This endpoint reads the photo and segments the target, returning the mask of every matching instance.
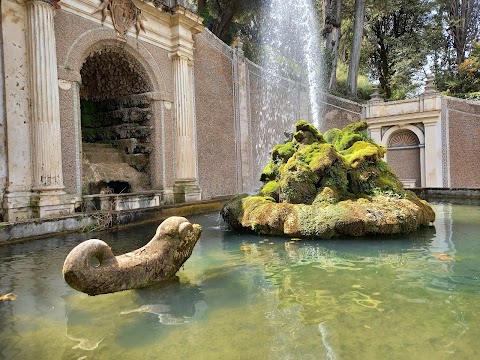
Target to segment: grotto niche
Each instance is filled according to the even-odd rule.
[[[152,91],[153,87],[143,66],[131,55],[119,46],[112,45],[93,52],[87,57],[80,72],[82,80],[80,91],[82,143],[82,190],[84,195],[91,194],[128,193],[149,189],[149,159],[151,151],[151,124],[153,113],[148,93]]]
[[[249,196],[245,194],[236,196],[226,203],[221,212],[222,217],[231,228],[252,231],[263,234],[280,235],[309,238],[324,238],[386,234],[409,233],[422,226],[430,225],[435,219],[435,213],[427,202],[418,198],[413,192],[403,189],[402,183],[384,160],[385,148],[374,143],[368,136],[366,122],[360,122],[351,124],[342,129],[332,129],[322,134],[312,125],[302,120],[297,122],[292,140],[275,146],[271,152],[271,159],[262,172],[260,179],[264,184],[257,196]]]

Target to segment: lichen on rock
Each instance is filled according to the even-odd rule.
[[[328,238],[342,236],[363,236],[369,234],[383,234],[408,233],[423,225],[428,225],[435,220],[435,214],[427,202],[419,199],[413,192],[403,189],[402,183],[383,159],[386,149],[372,141],[368,135],[366,122],[360,122],[351,124],[342,129],[330,129],[322,135],[312,124],[300,119],[296,124],[293,140],[283,144],[276,145],[271,152],[271,159],[262,172],[260,179],[264,184],[257,196],[240,195],[233,198],[225,205],[221,212],[224,219],[232,228],[250,230],[264,234],[320,238]]]

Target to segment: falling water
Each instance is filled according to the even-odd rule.
[[[312,0],[299,0],[292,2],[281,0],[267,0],[265,10],[265,17],[262,28],[262,46],[263,50],[262,65],[266,71],[269,86],[273,92],[275,87],[279,88],[279,82],[286,77],[303,83],[307,89],[309,104],[309,120],[323,131],[320,116],[320,93],[322,77],[321,72],[321,62],[320,41],[317,22],[317,15]]]
[[[321,131],[325,130],[321,120],[320,95],[322,78],[321,69],[320,41],[313,0],[298,0],[291,2],[280,0],[266,0],[263,10],[264,14],[261,29],[262,59],[262,99],[257,99],[261,106],[258,113],[259,120],[255,144],[255,154],[254,173],[259,174],[268,162],[269,152],[273,146],[284,140],[283,131],[292,131],[296,120],[303,119],[310,121]]]

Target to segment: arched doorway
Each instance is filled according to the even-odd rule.
[[[150,188],[149,164],[151,149],[151,135],[153,111],[151,107],[151,101],[147,94],[153,90],[152,84],[143,66],[121,46],[110,44],[94,51],[87,57],[80,71],[82,82],[80,89],[82,143],[82,194],[115,193],[125,193],[142,191]]]
[[[405,187],[417,187],[421,186],[421,163],[420,142],[417,136],[413,131],[406,129],[402,129],[394,132],[389,138],[387,147],[388,153],[387,152],[388,163],[403,183]]]

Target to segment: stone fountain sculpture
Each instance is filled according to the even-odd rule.
[[[352,123],[343,129],[332,129],[322,134],[312,125],[302,120],[297,122],[293,139],[283,144],[276,145],[271,152],[271,158],[261,175],[261,180],[264,184],[257,196],[239,195],[231,199],[221,211],[221,215],[231,228],[249,230],[264,234],[314,238],[328,238],[344,236],[363,236],[373,234],[391,234],[412,232],[422,225],[428,225],[435,220],[435,213],[427,202],[420,199],[412,192],[404,189],[401,182],[382,158],[386,152],[385,148],[374,143],[368,136],[366,122]]]
[[[129,289],[142,288],[160,284],[172,279],[183,264],[191,255],[193,249],[201,234],[201,226],[197,224],[192,225],[188,220],[182,217],[170,217],[159,225],[153,239],[143,247],[128,253],[118,256],[114,256],[109,246],[103,241],[96,239],[87,240],[74,248],[69,254],[64,262],[63,271],[64,280],[73,288],[89,295],[95,295],[116,292]],[[97,259],[99,263],[98,267],[91,264],[93,259]]]

